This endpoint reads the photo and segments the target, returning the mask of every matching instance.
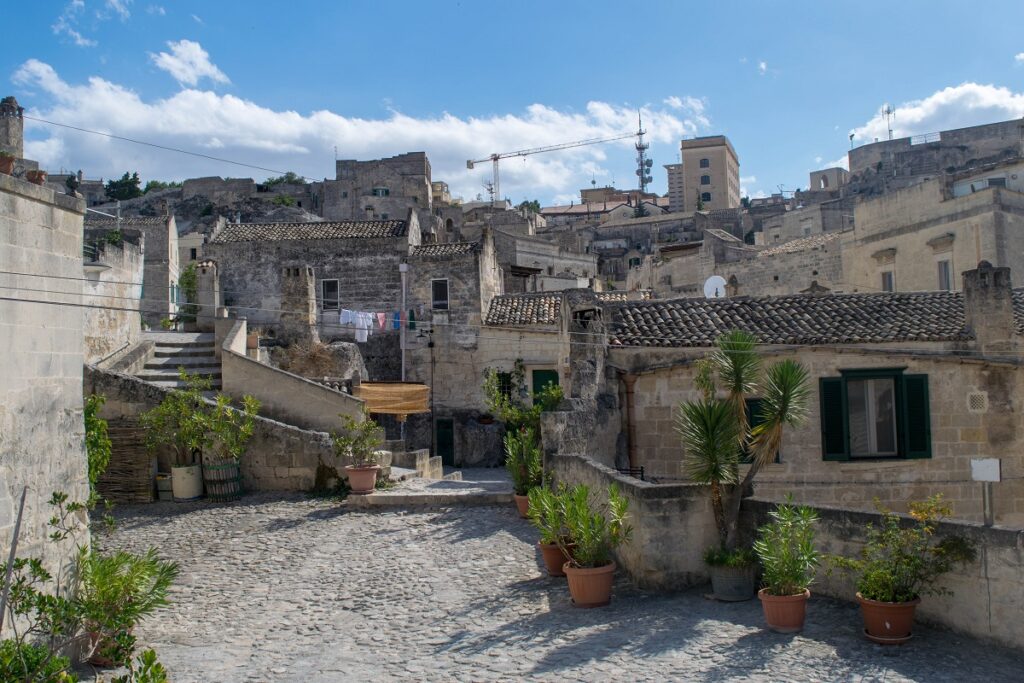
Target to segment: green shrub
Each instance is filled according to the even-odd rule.
[[[504,440],[506,457],[505,466],[511,477],[514,490],[517,495],[528,495],[529,491],[542,483],[543,472],[540,446],[535,431],[531,428],[525,427],[517,431],[507,433]]]
[[[363,467],[372,465],[377,463],[377,450],[382,442],[381,429],[374,421],[370,419],[369,414],[364,411],[363,421],[357,421],[348,415],[340,415],[344,425],[344,432],[332,434],[332,443],[335,455],[339,458],[350,458],[353,467]]]
[[[733,550],[729,550],[721,546],[716,545],[710,547],[705,550],[703,557],[705,563],[710,566],[737,567],[749,567],[757,564],[757,560],[756,553],[750,548],[741,547]]]
[[[160,404],[140,416],[140,423],[146,430],[146,444],[150,452],[164,445],[172,447],[175,454],[175,464],[182,466],[201,461],[202,453],[212,442],[208,434],[210,427],[209,410],[203,394],[211,388],[211,380],[195,375],[188,375],[182,366],[179,370],[179,377],[187,384],[186,388],[172,390]]]
[[[109,438],[107,421],[99,417],[98,413],[105,401],[105,397],[94,394],[86,397],[84,405],[85,441],[87,454],[88,476],[90,491],[95,492],[95,486],[99,476],[106,470],[110,459],[112,444]]]
[[[815,512],[807,506],[797,507],[792,504],[792,496],[788,496],[785,503],[780,504],[769,514],[773,521],[761,527],[758,538],[753,546],[762,566],[762,580],[767,593],[774,596],[788,596],[802,594],[813,581],[815,570],[819,563],[819,555],[814,546],[814,526],[818,520]]]
[[[573,566],[584,568],[602,567],[612,562],[612,551],[628,540],[632,530],[625,522],[629,501],[620,494],[617,486],[613,484],[609,489],[609,503],[605,506],[591,505],[588,487],[582,484],[574,487],[564,495],[564,514],[567,537],[557,541]],[[567,545],[573,544],[571,550]]]
[[[0,681],[30,681],[34,683],[77,683],[78,677],[68,671],[71,666],[70,658],[53,653],[45,645],[20,642],[13,640],[2,640],[0,644]]]
[[[529,520],[537,529],[540,533],[540,542],[544,544],[554,544],[567,541],[569,536],[565,521],[565,505],[566,489],[563,484],[557,493],[546,486],[537,486],[529,490],[528,495],[529,499],[528,516]]]
[[[261,403],[251,395],[244,395],[241,410],[232,407],[229,396],[219,394],[209,416],[209,426],[214,438],[212,445],[215,452],[221,459],[233,461],[237,463],[245,452],[248,443],[255,431],[255,420]]]

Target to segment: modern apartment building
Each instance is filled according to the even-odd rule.
[[[740,206],[739,163],[735,150],[726,136],[719,135],[682,140],[680,145],[682,158],[682,173],[683,211],[730,209]],[[670,202],[671,200],[671,179],[670,181]]]

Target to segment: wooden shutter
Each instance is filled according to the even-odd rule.
[[[903,375],[903,441],[905,458],[931,458],[930,412],[928,384],[928,375]]]
[[[849,460],[845,390],[845,385],[842,378],[820,378],[819,383],[823,460],[832,461]]]

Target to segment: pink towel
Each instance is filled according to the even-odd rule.
[[[379,327],[383,330],[386,326],[387,313],[383,312],[377,312],[376,314]]]

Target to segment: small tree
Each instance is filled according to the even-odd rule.
[[[242,400],[242,410],[231,407],[230,397],[219,393],[210,414],[209,424],[213,437],[213,449],[221,459],[233,461],[237,463],[245,452],[247,444],[254,434],[256,417],[261,403],[251,395],[245,395]]]
[[[152,191],[157,191],[166,189],[179,188],[183,186],[181,182],[172,181],[168,182],[156,180],[148,180],[142,191],[144,195]]]
[[[525,200],[518,204],[516,208],[524,212],[531,212],[535,214],[539,214],[541,210],[541,206],[539,200],[533,199],[535,200]]]
[[[140,422],[146,429],[146,445],[151,452],[162,445],[170,445],[174,452],[176,464],[180,466],[189,465],[201,460],[203,452],[211,443],[209,432],[210,427],[209,410],[202,393],[211,389],[210,379],[194,375],[188,375],[182,366],[179,370],[179,378],[187,384],[185,388],[172,390],[159,405],[140,416]]]
[[[108,425],[107,421],[99,417],[98,413],[106,399],[102,396],[93,394],[86,398],[84,407],[85,441],[88,463],[88,476],[91,495],[95,495],[95,487],[99,477],[106,470],[111,456],[112,444],[108,434]]]
[[[358,421],[347,415],[341,415],[344,432],[332,434],[332,441],[335,454],[338,458],[347,458],[351,459],[353,467],[366,467],[377,464],[377,449],[383,441],[380,427],[370,418],[368,413],[364,410],[363,421]]]
[[[180,319],[184,322],[195,322],[198,311],[198,276],[196,264],[191,262],[180,272],[178,282],[185,300],[185,304],[181,308]]]
[[[270,186],[281,184],[304,184],[306,179],[293,172],[290,171],[281,176],[268,178],[264,181],[263,185]]]
[[[112,200],[128,200],[142,196],[143,192],[141,188],[141,180],[137,172],[131,173],[126,172],[119,180],[110,179],[105,186],[105,191],[108,198]]]
[[[511,477],[515,494],[521,496],[528,495],[530,490],[541,485],[543,472],[540,447],[538,438],[532,427],[526,427],[507,433],[504,440],[506,459],[506,467]]]

